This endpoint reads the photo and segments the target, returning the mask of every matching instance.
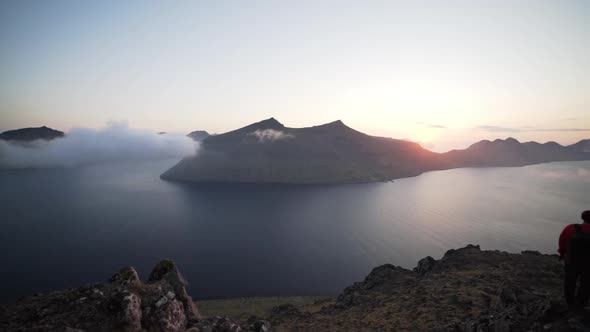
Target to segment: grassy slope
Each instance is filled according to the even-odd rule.
[[[313,307],[313,304],[317,301],[328,299],[327,297],[315,296],[298,296],[284,297],[278,296],[276,297],[258,297],[236,298],[198,301],[198,308],[202,315],[207,317],[216,316],[226,316],[237,319],[242,318],[246,318],[252,315],[260,317],[268,317],[272,308],[284,304],[292,304],[298,307]]]

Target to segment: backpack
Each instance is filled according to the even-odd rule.
[[[575,266],[580,267],[584,267],[590,263],[590,233],[584,233],[580,224],[574,224],[576,232],[569,242],[568,261]]]

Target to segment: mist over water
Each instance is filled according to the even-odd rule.
[[[110,122],[104,129],[75,128],[68,132],[64,138],[47,141],[39,140],[31,142],[16,142],[0,140],[0,168],[36,168],[69,167],[116,161],[147,160],[153,160],[167,158],[180,158],[195,154],[198,149],[198,144],[184,135],[178,134],[159,134],[146,130],[131,128],[124,122]]]
[[[482,248],[517,252],[528,249],[555,254],[558,234],[566,224],[579,222],[579,213],[590,206],[590,162],[562,162],[515,168],[470,168],[431,172],[415,177],[383,183],[325,186],[191,185],[161,181],[159,175],[179,160],[173,158],[153,161],[118,161],[83,167],[0,171],[0,249],[5,267],[0,275],[0,302],[43,291],[106,280],[121,267],[133,264],[145,279],[157,261],[163,258],[174,258],[190,283],[189,291],[197,299],[244,296],[337,294],[346,286],[365,277],[373,267],[387,262],[412,269],[418,260],[428,255],[439,258],[449,249],[461,247],[469,243],[480,244]]]

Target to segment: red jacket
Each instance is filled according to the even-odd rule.
[[[559,238],[559,247],[558,251],[561,257],[566,257],[567,251],[569,245],[569,241],[576,231],[574,224],[570,224],[564,228]],[[590,224],[584,223],[585,224],[580,224],[584,233],[590,233]]]

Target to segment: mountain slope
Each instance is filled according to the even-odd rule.
[[[0,133],[0,139],[11,141],[22,141],[45,140],[51,140],[64,137],[64,133],[60,131],[56,130],[43,126],[44,127],[30,128],[25,128],[14,130],[7,131]]]
[[[455,150],[445,153],[442,157],[449,161],[449,163],[457,167],[489,167],[512,166],[521,166],[556,161],[565,161],[586,160],[590,159],[590,154],[586,154],[571,148],[562,146],[555,142],[548,142],[543,144],[535,142],[520,143],[515,138],[508,138],[504,140],[497,139],[493,141],[484,140],[474,144],[468,148],[463,150]]]
[[[578,152],[581,152],[590,153],[590,139],[584,139],[586,140],[582,140],[574,144],[568,146],[568,148]]]
[[[388,264],[377,267],[363,280],[347,288],[333,301],[303,310],[287,305],[275,308],[270,320],[275,331],[587,331],[590,316],[587,312],[575,318],[568,314],[562,291],[563,266],[556,255],[545,255],[532,251],[524,251],[521,255],[497,251],[482,251],[479,246],[468,245],[464,248],[448,251],[440,261],[427,257],[419,261],[414,271]]]
[[[401,140],[370,136],[354,130],[339,121],[307,128],[289,128],[272,118],[223,134],[209,137],[202,142],[201,150],[197,156],[184,159],[161,176],[165,179],[200,182],[314,183],[348,183],[376,181],[394,178],[413,176],[432,168],[439,167],[437,154],[421,148],[418,144]]]
[[[455,150],[441,154],[424,149],[417,143],[389,138],[371,136],[355,130],[338,121],[307,128],[287,128],[273,117],[224,134],[211,136],[202,141],[201,148],[197,156],[186,158],[160,176],[168,180],[195,182],[285,183],[312,184],[373,182],[418,175],[426,171],[463,167],[481,167],[520,166],[553,161],[590,160],[590,153],[580,152],[580,148],[564,147],[554,142],[542,144],[534,142],[522,143],[512,139],[479,142],[463,150]]]

